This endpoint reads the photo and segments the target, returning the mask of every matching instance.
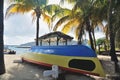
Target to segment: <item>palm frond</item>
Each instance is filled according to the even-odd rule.
[[[51,21],[51,17],[48,15],[44,13],[42,13],[43,19],[48,25],[50,28]]]
[[[65,24],[62,30],[63,33],[68,33],[72,28],[73,27],[77,27],[79,23],[80,22],[76,19],[74,19],[70,20],[67,24]]]
[[[7,8],[6,12],[5,17],[6,18],[16,13],[17,11],[17,9],[18,5],[16,4],[12,4]]]
[[[61,3],[67,2],[70,3],[75,3],[79,0],[60,0]]]
[[[33,22],[35,22],[36,16],[35,10],[33,13],[32,11],[32,18],[33,16],[32,21]]]
[[[62,8],[58,5],[56,4],[51,4],[46,6],[45,6],[43,10],[45,11],[43,12],[49,13],[47,14],[53,15],[59,10]]]
[[[64,26],[62,30],[62,32],[66,34],[71,30],[72,26],[73,20],[70,21],[66,24]]]
[[[81,39],[82,37],[82,36],[84,33],[85,27],[84,26],[85,20],[84,22],[81,18],[81,20],[79,20],[79,23],[75,31],[75,37],[76,39]],[[80,37],[81,37],[81,38],[80,38]]]
[[[69,9],[63,8],[57,11],[56,12],[52,17],[53,22],[55,19],[62,18],[64,16],[70,15],[71,14],[71,10]]]
[[[48,0],[34,0],[32,1],[37,1],[37,6],[40,6],[42,8],[46,6],[48,2]]]
[[[55,25],[53,31],[56,31],[60,25],[69,20],[71,18],[69,16],[65,16],[61,18]]]
[[[20,13],[24,14],[26,12],[32,11],[31,10],[32,7],[29,7],[22,4],[12,4],[7,8],[6,12],[5,17],[8,17],[15,14]]]
[[[79,39],[78,38],[80,31],[80,27],[77,27],[75,31],[75,39]]]
[[[9,0],[9,2],[22,3],[23,4],[24,3],[25,5],[29,5],[29,6],[31,5],[34,6],[32,5],[37,6],[45,7],[47,5],[48,1],[49,0]]]

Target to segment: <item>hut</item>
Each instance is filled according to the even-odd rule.
[[[63,33],[59,31],[55,31],[57,32],[52,32],[44,35],[38,38],[40,46],[42,46],[43,41],[44,42],[49,44],[49,46],[53,44],[50,43],[56,43],[56,45],[59,45],[60,42],[65,43],[66,46],[69,40],[70,41],[74,38],[70,36]]]

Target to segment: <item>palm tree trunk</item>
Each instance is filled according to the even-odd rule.
[[[89,18],[86,18],[86,25],[88,32],[90,41],[91,47],[94,51],[95,49],[94,48],[93,41],[91,33],[90,24]]]
[[[81,28],[79,33],[78,40],[78,45],[82,44],[82,30]]]
[[[112,0],[109,0],[109,4],[108,13],[108,23],[109,27],[110,41],[110,52],[111,60],[115,62],[118,62],[117,56],[115,52],[115,36],[113,28],[112,22],[111,18],[112,20]]]
[[[37,17],[37,22],[36,35],[36,46],[40,45],[39,44],[38,40],[39,36],[39,17]]]
[[[94,29],[92,32],[94,44],[94,48],[96,52],[96,43],[95,34]]]
[[[0,75],[4,73],[5,73],[5,69],[4,60],[4,55],[3,51],[4,47],[3,40],[3,25],[4,27],[3,22],[4,24],[3,20],[4,22],[3,17],[3,2],[5,1],[1,0],[0,1]]]
[[[115,36],[111,30],[110,33],[110,52],[111,60],[115,62],[118,62],[117,56],[115,50],[115,37],[113,36]]]
[[[36,46],[40,45],[39,44],[38,40],[39,36],[39,19],[41,15],[41,11],[39,6],[37,6],[35,10],[37,19],[36,26],[37,26],[36,31]]]
[[[91,47],[94,51],[95,49],[94,48],[92,36],[90,31],[88,32],[89,34],[89,36]]]
[[[81,24],[79,24],[79,27],[81,26],[81,27],[79,31],[78,40],[78,45],[82,44],[82,40],[83,30],[84,25],[83,27],[84,22],[82,25],[82,27]]]

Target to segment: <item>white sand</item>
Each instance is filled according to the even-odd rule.
[[[13,63],[14,60],[20,60],[20,56],[18,55],[5,55],[5,61],[6,73],[2,75],[0,75],[0,80],[55,80],[50,77],[43,77],[43,73],[44,69],[43,69],[38,66],[26,63]],[[101,79],[102,78],[97,77],[93,77],[97,79],[93,79],[88,77],[83,76],[81,79],[81,75],[77,75],[67,74],[66,76],[66,80],[84,80],[82,79],[87,80],[101,80]],[[106,56],[107,57],[99,56],[98,56],[100,59],[105,61],[106,60],[107,64],[110,59],[110,57]],[[106,73],[113,72],[113,71],[106,70]],[[109,64],[111,65],[107,66],[107,68],[113,66],[113,64]],[[106,63],[102,62],[105,64],[106,64]],[[113,69],[114,71],[113,67],[111,70]],[[103,80],[104,80],[106,79],[102,79]]]
[[[16,55],[5,55],[5,61],[6,73],[1,76],[0,79],[1,80],[40,80],[40,78],[44,77],[42,75],[43,69],[40,69],[39,67],[27,64],[23,63],[13,63],[14,60],[20,60],[20,56]]]

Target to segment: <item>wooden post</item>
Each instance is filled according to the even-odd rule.
[[[50,47],[51,40],[50,37],[48,42],[49,44]]]
[[[42,38],[40,41],[40,46],[42,46]]]
[[[65,39],[65,45],[67,45],[67,39]]]
[[[57,47],[59,43],[59,38],[57,36]]]

